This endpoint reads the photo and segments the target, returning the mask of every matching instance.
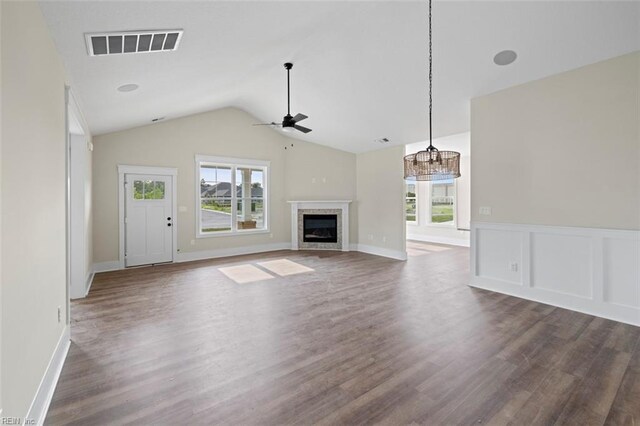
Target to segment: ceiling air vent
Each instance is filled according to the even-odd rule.
[[[183,30],[156,30],[152,31],[139,31],[104,33],[95,33],[85,34],[88,52],[90,56],[159,52],[173,51],[177,49],[183,34]]]

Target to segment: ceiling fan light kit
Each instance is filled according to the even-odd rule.
[[[429,32],[429,145],[425,150],[404,156],[404,178],[408,180],[427,181],[447,180],[460,177],[460,153],[453,151],[440,151],[432,145],[432,140],[433,131],[432,124],[432,111],[433,107],[432,90],[432,0],[429,0],[428,4],[429,10],[428,18]]]
[[[298,125],[297,123],[309,117],[298,112],[295,117],[290,115],[290,71],[294,65],[290,62],[284,63],[284,67],[287,71],[287,114],[283,117],[283,121],[280,123],[270,122],[272,123],[253,124],[256,125],[268,125],[276,127],[280,127],[286,132],[293,132],[293,130],[297,130],[304,133],[308,133],[312,131],[312,130],[303,126]]]

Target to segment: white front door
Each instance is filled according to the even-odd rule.
[[[172,215],[173,209],[172,176],[159,175],[125,174],[125,267],[168,262],[173,261],[173,229],[174,223]]]

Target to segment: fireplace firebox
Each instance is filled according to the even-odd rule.
[[[337,222],[337,214],[303,214],[303,242],[322,243],[338,243]]]

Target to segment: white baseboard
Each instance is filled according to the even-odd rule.
[[[428,242],[442,244],[458,246],[465,247],[470,247],[470,240],[467,240],[455,238],[434,236],[421,235],[417,235],[407,234],[407,240],[412,240],[424,242]]]
[[[118,261],[107,261],[109,262],[104,262],[94,263],[93,268],[93,272],[96,273],[114,271],[122,269],[121,263]]]
[[[91,272],[87,277],[86,281],[85,288],[86,289],[84,297],[86,297],[88,294],[90,290],[93,280],[95,276],[95,272]]]
[[[176,254],[175,261],[177,263],[218,258],[283,250],[291,250],[291,243],[273,243],[271,244],[266,244],[232,248],[196,251],[192,252],[181,252]],[[359,244],[349,244],[349,250],[362,252],[395,259],[400,260],[406,260],[408,255],[404,252],[372,246]],[[120,270],[122,265],[117,261],[95,263],[93,269],[95,273]],[[91,280],[94,279],[92,274]]]
[[[291,249],[291,243],[273,243],[271,244],[265,244],[241,247],[209,250],[190,252],[181,252],[176,254],[175,262],[179,263],[184,262],[217,258],[258,253],[282,250],[287,250]]]
[[[396,250],[374,246],[361,244],[357,244],[357,251],[365,253],[404,261],[407,260],[407,256],[406,251],[404,252]]]
[[[51,401],[66,358],[70,345],[70,331],[69,326],[66,326],[62,333],[48,365],[44,375],[41,381],[36,394],[27,413],[26,418],[35,421],[37,425],[43,425]]]
[[[640,326],[640,231],[630,230],[621,230],[487,223],[472,223],[471,243],[471,286],[498,292],[613,320]]]

